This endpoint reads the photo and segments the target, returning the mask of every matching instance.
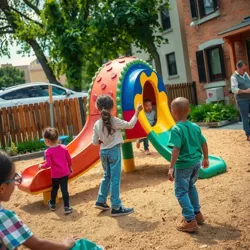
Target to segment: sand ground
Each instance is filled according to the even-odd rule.
[[[199,190],[202,211],[207,218],[206,224],[200,228],[197,234],[187,234],[176,231],[175,226],[181,219],[181,211],[173,194],[173,184],[167,180],[168,163],[156,152],[151,148],[152,152],[151,156],[145,156],[142,151],[135,149],[135,156],[137,168],[134,172],[122,175],[121,196],[125,206],[134,207],[136,212],[132,215],[118,218],[112,218],[109,211],[101,213],[93,207],[96,197],[100,180],[102,176],[102,169],[100,164],[78,179],[70,184],[71,203],[74,209],[74,213],[68,216],[63,215],[63,207],[61,201],[56,212],[51,212],[43,205],[41,195],[33,196],[15,190],[10,203],[4,204],[6,208],[13,209],[32,230],[37,236],[59,241],[65,236],[70,234],[82,236],[102,245],[107,249],[120,250],[143,250],[156,249],[160,250],[171,249],[214,249],[219,250],[250,249],[250,155],[250,143],[246,141],[242,131],[218,130],[203,130],[208,140],[210,153],[223,157],[228,164],[228,172],[214,178],[198,181],[197,186]],[[29,161],[23,161],[16,164],[18,171],[20,171],[29,165],[40,161],[40,159]]]

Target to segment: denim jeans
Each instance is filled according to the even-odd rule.
[[[121,154],[120,145],[117,145],[112,148],[108,149],[104,149],[100,151],[100,156],[102,164],[102,166],[104,170],[104,175],[100,186],[98,195],[97,200],[97,202],[104,203],[106,203],[107,197],[110,191],[110,197],[112,209],[117,209],[121,207],[122,203],[120,199],[120,188],[121,166]]]
[[[144,148],[145,151],[149,150],[149,142],[147,138],[142,139],[138,140],[141,142],[139,143],[143,142]]]
[[[58,191],[58,190],[60,186],[64,202],[64,207],[69,207],[69,201],[68,184],[68,176],[64,176],[66,177],[58,178],[52,178],[52,182],[51,199],[51,204],[56,204],[56,198]]]
[[[249,114],[249,110],[250,100],[242,100],[244,101],[240,101],[236,102],[238,103],[239,110],[241,115],[241,117],[243,124],[243,128],[245,132],[246,136],[250,136],[250,128],[248,114]]]
[[[174,175],[175,179],[175,195],[182,209],[182,214],[186,221],[190,221],[194,219],[195,219],[195,213],[201,212],[200,211],[200,209],[198,193],[195,184],[198,179],[198,174],[201,166],[200,162],[189,168],[183,169],[175,169]]]

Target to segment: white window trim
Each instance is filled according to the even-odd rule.
[[[217,39],[214,39],[207,41],[203,43],[198,46],[199,50],[204,50],[214,46],[223,44],[225,43],[223,39],[221,38]]]
[[[215,18],[219,17],[221,14],[219,9],[214,12],[200,19],[198,19],[195,21],[194,22],[196,26],[206,22]]]
[[[180,77],[179,76],[177,73],[176,75],[168,76],[168,80],[176,79]]]

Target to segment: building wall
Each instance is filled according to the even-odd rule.
[[[177,4],[176,0],[169,0],[170,7],[170,11],[171,29],[164,32],[163,36],[168,39],[169,44],[163,44],[157,49],[159,53],[161,62],[163,76],[163,80],[165,84],[171,84],[191,81],[191,75],[188,57],[186,40],[185,36],[185,32],[184,21],[182,17],[182,4]],[[169,76],[167,64],[166,54],[173,53],[171,52],[175,52],[176,61],[177,67],[177,76]],[[138,49],[132,46],[132,54],[147,61],[149,60],[149,55],[143,51],[142,53],[135,53]],[[159,15],[159,20],[161,24],[160,13]]]
[[[217,34],[238,24],[246,17],[250,15],[250,0],[219,0],[219,7],[218,16],[214,18],[203,23],[199,24],[195,27],[190,26],[191,22],[197,23],[197,21],[192,20],[190,7],[189,0],[182,0],[183,9],[183,13],[185,24],[187,41],[192,78],[197,84],[197,91],[199,102],[206,102],[206,88],[219,86],[224,84],[222,82],[206,83],[199,83],[199,81],[196,58],[196,53],[199,49],[199,45],[201,45],[214,39],[218,39]],[[226,86],[224,89],[225,95],[228,96],[228,88],[230,84],[231,69],[229,53],[229,49],[227,44],[223,43],[222,45],[224,54],[224,59],[226,75],[225,82]],[[246,60],[246,52],[243,45],[239,44],[238,48],[236,49],[237,59],[241,59]]]

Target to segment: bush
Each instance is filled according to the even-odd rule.
[[[22,153],[21,154],[29,152],[36,152],[42,150],[44,150],[46,147],[44,143],[45,142],[40,142],[40,140],[31,140],[33,141],[29,140],[31,141],[25,141],[21,143],[18,143],[17,145],[17,149],[18,153]]]
[[[189,117],[189,119],[193,122],[217,122],[225,120],[230,120],[228,121],[236,120],[238,117],[238,110],[232,105],[225,105],[221,103],[217,103],[215,104],[204,104],[197,106],[195,106],[191,107],[191,111]]]

